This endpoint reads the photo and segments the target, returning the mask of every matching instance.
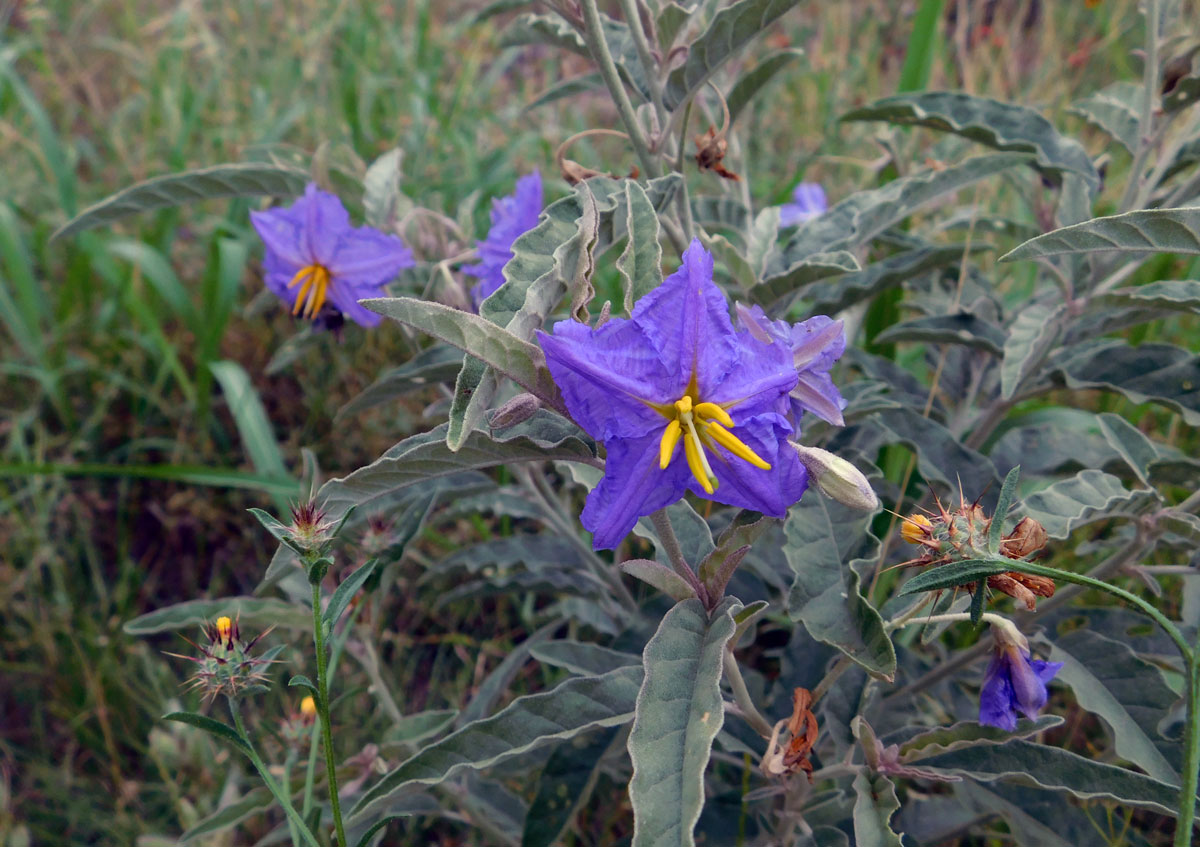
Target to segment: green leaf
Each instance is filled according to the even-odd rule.
[[[685,561],[690,565],[701,561],[713,551],[714,545],[711,530],[706,522],[684,498],[667,507],[667,514],[677,537]],[[670,566],[671,562],[649,516],[645,516],[638,521],[633,530],[634,534],[651,541],[656,548],[656,557],[660,563]]]
[[[1102,413],[1096,417],[1101,431],[1107,441],[1133,471],[1139,480],[1148,487],[1151,485],[1150,474],[1152,467],[1160,461],[1159,451],[1153,442],[1137,428],[1118,415],[1110,413]]]
[[[1061,327],[1061,317],[1066,309],[1062,305],[1054,308],[1040,303],[1032,303],[1020,311],[1011,324],[1008,337],[1004,342],[1003,359],[1001,367],[1002,398],[1009,401],[1041,361],[1042,357],[1058,337]]]
[[[179,840],[179,844],[185,844],[204,836],[228,830],[250,817],[270,809],[275,802],[273,797],[267,788],[260,786],[247,792],[241,799],[223,806],[205,817],[181,836]]]
[[[720,67],[750,41],[785,13],[798,4],[798,0],[739,0],[715,14],[705,32],[688,46],[687,60],[670,74],[662,96],[666,108],[673,111],[697,92]]]
[[[900,806],[894,785],[889,778],[881,774],[872,775],[865,770],[859,770],[852,785],[856,796],[853,812],[853,822],[856,847],[902,847],[900,837],[891,829],[889,822]]]
[[[1068,793],[1078,799],[1103,799],[1154,810],[1171,816],[1178,815],[1178,788],[1145,775],[1078,755],[1059,748],[1023,740],[1014,740],[1003,744],[973,746],[922,759],[921,768],[938,771],[948,776],[963,776],[986,782],[1001,780]]]
[[[622,277],[624,296],[624,308],[627,313],[632,311],[634,302],[656,288],[663,280],[659,222],[654,207],[640,184],[627,179],[624,183],[627,242],[625,249],[615,263]]]
[[[633,847],[694,846],[693,831],[705,800],[704,776],[714,740],[723,723],[724,710],[720,688],[725,647],[735,631],[731,614],[741,606],[731,599],[714,610],[711,618],[698,599],[680,602],[665,615],[655,635],[648,641],[643,656],[645,675],[637,700],[636,714],[627,745],[634,772],[628,788],[634,814]]]
[[[460,712],[456,709],[438,709],[405,715],[385,732],[383,739],[384,743],[415,745],[441,732],[452,724]]]
[[[323,625],[330,628],[335,626],[354,597],[374,571],[379,564],[379,560],[372,558],[356,570],[339,584],[335,590],[322,616]]]
[[[895,324],[875,336],[875,344],[885,344],[903,341],[958,344],[1000,356],[1005,342],[1005,334],[999,327],[969,312],[962,311],[952,314],[927,316]]]
[[[601,758],[612,743],[619,729],[613,727],[563,742],[555,750],[547,761],[538,780],[535,796],[526,816],[521,847],[551,847],[556,844],[578,810],[586,803],[595,783]]]
[[[1167,407],[1179,413],[1190,426],[1200,426],[1200,356],[1186,349],[1167,344],[1149,343],[1134,347],[1122,340],[1106,339],[1083,346],[1056,366],[1056,373],[1070,389],[1100,388],[1116,391],[1135,403],[1153,402]]]
[[[908,408],[884,409],[868,418],[868,424],[879,427],[886,433],[887,443],[902,443],[917,452],[918,470],[927,481],[940,483],[947,488],[957,491],[960,480],[969,480],[976,489],[982,491],[991,483],[999,483],[999,476],[990,460],[965,445],[942,425]]]
[[[403,193],[401,188],[403,177],[402,167],[404,152],[401,148],[395,148],[378,157],[367,169],[363,179],[363,203],[366,223],[385,232],[392,231],[394,224],[414,205]]]
[[[1001,541],[1004,533],[1004,523],[1016,497],[1021,467],[1017,465],[1010,470],[1004,480],[989,528],[988,537],[988,552],[994,555],[999,554]]]
[[[1051,660],[1065,663],[1055,678],[1071,687],[1080,706],[1103,719],[1111,729],[1116,755],[1136,765],[1152,777],[1170,783],[1178,783],[1179,744],[1162,736],[1156,727],[1170,711],[1177,699],[1157,668],[1139,658],[1124,643],[1101,636],[1087,627],[1053,638]]]
[[[237,619],[242,627],[263,628],[274,626],[291,629],[310,629],[312,624],[311,610],[276,599],[239,596],[213,600],[195,600],[160,608],[126,622],[123,628],[129,635],[146,635],[198,626],[208,623],[223,615]]]
[[[349,401],[337,412],[336,420],[343,420],[349,416],[395,399],[409,392],[448,381],[454,378],[462,368],[463,356],[461,351],[450,345],[438,344],[418,353],[406,363],[383,374],[375,382]]]
[[[835,280],[820,282],[807,288],[802,294],[810,304],[810,311],[816,313],[833,314],[872,297],[881,292],[910,280],[929,270],[962,263],[965,254],[992,249],[988,244],[973,244],[923,247],[898,253],[871,264],[860,271],[847,274]]]
[[[969,721],[962,721],[947,727],[938,727],[921,732],[899,745],[900,760],[907,765],[932,756],[982,744],[1003,744],[1015,739],[1032,737],[1062,724],[1064,719],[1056,715],[1040,715],[1036,721],[1020,717],[1016,730],[1010,731]]]
[[[750,212],[746,205],[732,195],[695,195],[690,198],[693,214],[696,223],[706,229],[722,229],[731,230],[739,234],[745,234],[750,218]]]
[[[384,817],[377,821],[364,832],[357,842],[357,847],[368,847],[372,838],[378,833],[396,820],[401,820],[409,815],[393,814]]]
[[[1200,208],[1179,208],[1134,211],[1119,215],[1097,218],[1050,232],[1027,241],[1001,257],[999,261],[1016,261],[1060,255],[1101,251],[1200,254]]]
[[[1118,81],[1073,104],[1070,110],[1098,126],[1132,153],[1140,147],[1140,119],[1144,89],[1143,84],[1126,81]]]
[[[295,675],[288,681],[288,687],[301,687],[308,691],[314,698],[318,696],[318,690],[315,684],[306,675]]]
[[[1102,295],[1096,299],[1106,304],[1128,306],[1139,308],[1187,312],[1200,312],[1200,280],[1166,280],[1124,289],[1118,289]]]
[[[559,100],[569,98],[598,89],[603,85],[601,75],[597,72],[592,72],[569,78],[552,85],[540,94],[524,108],[526,113]]]
[[[658,4],[660,8],[655,24],[660,46],[664,54],[669,52],[680,32],[691,18],[691,12],[675,0],[665,0]]]
[[[1095,469],[1086,469],[1073,477],[1056,483],[1025,498],[1022,510],[1042,524],[1051,539],[1066,539],[1076,528],[1098,521],[1118,517],[1133,518],[1158,505],[1160,501],[1156,491],[1149,489],[1127,490],[1117,477]]]
[[[913,19],[913,28],[906,45],[905,58],[897,84],[897,91],[922,91],[928,84],[937,48],[937,38],[944,0],[921,0]]]
[[[726,99],[730,117],[730,125],[734,124],[741,113],[749,104],[778,74],[804,55],[804,50],[797,48],[789,48],[767,56],[739,78],[730,91]]]
[[[154,178],[127,188],[85,209],[55,232],[51,240],[66,237],[91,228],[108,225],[129,215],[187,204],[196,201],[219,198],[268,196],[289,197],[301,194],[310,178],[307,172],[292,167],[255,163],[237,163],[220,165]]]
[[[393,770],[364,793],[351,811],[357,819],[378,808],[385,808],[388,800],[414,785],[436,785],[466,770],[479,770],[515,757],[555,740],[568,739],[593,728],[618,726],[632,719],[642,675],[641,667],[628,667],[601,676],[571,678],[549,691],[518,698],[494,716],[468,724],[450,735],[425,748]]]
[[[866,243],[890,227],[906,218],[926,203],[1018,165],[1029,163],[1032,159],[1026,154],[998,153],[971,158],[941,170],[928,170],[894,180],[882,187],[858,192],[835,204],[827,212],[800,225],[784,247],[778,262],[780,268],[788,267],[818,253],[849,249]]]
[[[789,303],[791,298],[806,287],[816,282],[860,270],[859,262],[850,252],[840,250],[827,253],[819,253],[805,257],[785,268],[770,269],[762,281],[750,290],[750,296],[757,302],[765,306]]]
[[[719,586],[714,582],[726,561],[739,550],[753,544],[755,540],[778,523],[778,519],[763,516],[750,510],[741,510],[721,534],[714,549],[700,561],[696,570],[700,580],[707,587],[723,591],[730,575]]]
[[[621,571],[648,584],[677,601],[696,598],[695,592],[689,584],[671,568],[656,561],[644,559],[631,559],[621,562],[619,566]]]
[[[1168,113],[1179,111],[1200,101],[1200,73],[1195,73],[1182,78],[1173,86],[1171,90],[1163,95],[1162,100],[1163,110]]]
[[[615,650],[591,643],[568,640],[557,640],[536,644],[530,650],[530,655],[542,663],[564,668],[572,673],[583,675],[599,675],[630,666],[641,666],[642,659],[640,655]]]
[[[801,622],[813,638],[837,648],[877,678],[890,680],[896,671],[895,651],[878,612],[860,592],[859,572],[845,564],[857,555],[873,555],[870,545],[874,540],[867,530],[871,516],[820,496],[808,496],[790,509],[784,526],[787,542],[783,552],[795,576],[787,601],[788,614],[794,620]]]
[[[220,385],[226,400],[226,404],[235,421],[243,446],[256,471],[262,475],[277,478],[287,478],[289,474],[266,411],[245,370],[237,362],[226,360],[209,364],[210,369]],[[276,506],[282,510],[288,507],[288,497],[276,496]]]
[[[927,568],[905,582],[899,593],[900,596],[955,587],[979,581],[988,576],[1004,573],[1014,569],[1014,563],[1007,563],[1001,558],[995,559],[969,559],[959,560]]]
[[[883,121],[903,125],[915,125],[956,134],[1001,151],[1034,153],[1039,169],[1061,175],[1065,170],[1083,175],[1093,195],[1099,188],[1100,178],[1087,152],[1077,141],[1062,136],[1047,119],[1031,108],[959,92],[921,92],[887,97],[844,115],[842,121]]]
[[[172,712],[162,716],[162,720],[174,721],[189,724],[229,743],[242,752],[249,753],[250,749],[246,742],[235,729],[220,721],[207,716],[191,712]]]

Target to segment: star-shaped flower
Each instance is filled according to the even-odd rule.
[[[807,473],[787,440],[794,430],[787,417],[790,391],[798,384],[791,348],[734,328],[723,292],[712,282],[713,258],[696,240],[692,242],[678,271],[636,303],[630,319],[613,318],[596,329],[570,320],[557,323],[552,334],[538,333],[548,366],[574,419],[607,449],[605,476],[588,497],[580,520],[594,535],[595,549],[614,548],[639,519],[679,499],[685,492],[781,518],[806,489]]]
[[[414,264],[412,254],[400,238],[369,227],[352,227],[346,209],[335,195],[323,192],[310,182],[302,197],[288,208],[278,207],[251,213],[251,221],[267,248],[264,263],[267,287],[292,308],[292,312],[312,320],[328,318],[331,311],[340,312],[363,326],[376,326],[383,317],[360,306],[358,300],[384,296],[383,287],[403,269]]]
[[[1046,685],[1062,667],[1063,663],[1031,659],[1028,648],[1007,639],[997,638],[996,649],[986,671],[980,697],[979,723],[1011,731],[1016,729],[1019,712],[1031,719],[1036,719],[1040,711],[1046,704],[1048,696]]]
[[[779,227],[789,227],[799,224],[824,213],[828,207],[828,202],[821,184],[802,182],[793,189],[793,202],[781,205]]]
[[[471,290],[476,311],[482,302],[504,283],[503,268],[513,256],[512,246],[516,239],[537,224],[543,203],[543,190],[539,171],[535,171],[517,180],[514,194],[493,200],[491,215],[492,225],[485,240],[477,242],[480,263],[462,267],[463,272],[479,278],[480,282]]]

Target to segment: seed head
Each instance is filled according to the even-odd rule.
[[[168,654],[191,661],[198,666],[189,683],[189,687],[204,690],[206,702],[222,694],[231,697],[267,690],[264,668],[271,663],[277,648],[260,657],[251,655],[252,649],[265,632],[247,642],[242,640],[238,622],[227,616],[219,616],[214,623],[202,627],[207,643],[200,645],[190,642],[200,653],[199,657]]]

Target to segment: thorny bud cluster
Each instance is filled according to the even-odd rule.
[[[978,503],[968,504],[960,498],[960,507],[950,512],[939,500],[935,511],[928,516],[916,513],[904,519],[899,533],[906,542],[923,547],[922,554],[913,564],[939,565],[954,561],[991,558],[987,541],[992,519],[986,515]],[[1056,587],[1051,579],[1012,571],[987,577],[988,588],[1011,596],[1031,611],[1036,608],[1036,597],[1052,597]],[[1043,526],[1033,518],[1025,517],[1018,522],[1012,532],[1001,539],[1000,552],[1006,558],[1024,560],[1041,550],[1047,542],[1047,533]],[[972,586],[965,586],[971,592]]]
[[[332,540],[334,525],[330,522],[325,521],[325,512],[317,506],[313,500],[292,507],[293,522],[288,528],[290,534],[297,547],[307,552],[322,553]]]
[[[190,688],[203,690],[207,702],[220,695],[235,697],[267,690],[267,679],[262,670],[273,661],[269,656],[257,657],[251,655],[252,650],[265,632],[248,641],[242,639],[238,622],[227,616],[220,616],[214,623],[204,626],[203,631],[207,643],[201,645],[188,641],[201,652],[199,657],[168,654],[191,661],[199,667],[188,682]]]

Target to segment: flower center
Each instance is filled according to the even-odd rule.
[[[683,438],[685,458],[694,477],[708,494],[712,494],[719,484],[705,450],[712,450],[714,442],[738,457],[763,470],[770,470],[771,466],[728,430],[734,426],[734,421],[725,409],[711,402],[695,402],[690,394],[686,394],[670,407],[664,407],[664,414],[671,418],[664,431],[660,445],[660,469],[666,470],[672,460],[679,442]]]
[[[293,309],[293,315],[301,314],[310,319],[314,318],[326,301],[331,279],[328,269],[319,264],[311,264],[300,269],[290,281],[288,289],[301,284]]]

